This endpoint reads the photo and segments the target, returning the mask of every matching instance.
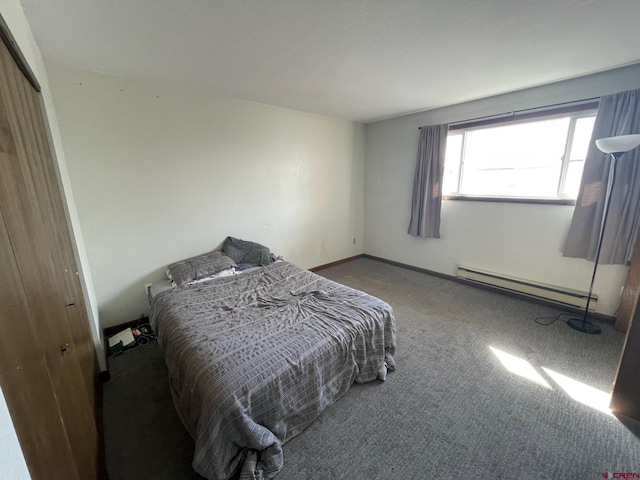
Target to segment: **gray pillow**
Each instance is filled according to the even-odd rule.
[[[174,282],[180,287],[190,282],[202,279],[216,274],[222,271],[236,266],[236,263],[226,255],[219,251],[215,251],[177,262],[169,266],[169,272]]]
[[[269,248],[260,244],[235,238],[230,236],[225,239],[222,248],[223,252],[231,258],[238,264],[250,264],[264,266],[271,264],[274,260],[274,256],[270,252]]]

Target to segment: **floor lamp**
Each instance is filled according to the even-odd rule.
[[[601,334],[601,329],[596,324],[588,320],[589,307],[591,301],[594,283],[600,255],[603,238],[608,216],[610,196],[614,186],[617,161],[623,154],[640,146],[640,134],[634,134],[632,135],[624,135],[599,139],[595,141],[597,148],[604,153],[611,155],[611,159],[608,183],[605,194],[603,215],[600,227],[599,237],[594,262],[594,267],[585,309],[582,318],[573,317],[567,320],[567,324],[572,328],[581,332],[591,334]]]

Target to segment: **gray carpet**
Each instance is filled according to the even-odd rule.
[[[573,399],[543,368],[608,393],[625,336],[604,324],[602,335],[592,336],[573,331],[562,320],[545,327],[533,322],[539,316],[555,317],[560,311],[370,260],[361,259],[321,271],[322,275],[384,299],[394,307],[398,329],[397,368],[385,381],[353,386],[347,395],[326,410],[310,428],[284,446],[285,466],[277,480],[310,479],[598,479],[606,472],[640,472],[640,445],[638,423],[609,415]],[[157,345],[148,345],[110,359],[111,380],[104,385],[104,415],[107,463],[111,480],[174,480],[201,479],[190,467],[193,444],[174,411],[168,387],[166,369]],[[525,361],[546,387],[507,370],[491,347],[512,356],[520,364]]]

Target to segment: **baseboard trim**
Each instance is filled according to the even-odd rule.
[[[104,427],[103,404],[104,406],[103,372],[100,372],[96,384],[96,425],[99,441],[98,470],[98,480],[109,480],[106,464],[106,449]]]
[[[371,255],[367,254],[362,254],[363,258],[369,259],[395,266],[422,273],[442,278],[453,281],[459,282],[461,280],[457,277],[452,275],[446,274],[415,266],[391,260],[384,258]]]
[[[108,340],[108,337],[113,335],[129,327],[132,328],[137,326],[141,319],[125,322],[120,324],[107,327],[103,329],[104,338]]]
[[[315,267],[308,269],[312,272],[316,272],[321,270],[324,269],[335,266],[355,260],[366,256],[364,254],[360,254],[358,255],[357,255],[340,260],[336,261],[326,264]]]
[[[363,254],[361,257],[418,272],[486,290],[524,300],[549,307],[563,310],[569,313],[581,316],[583,315],[583,310],[562,305],[543,299],[529,296],[515,292],[511,292],[487,285],[483,285],[460,278],[456,276],[430,270],[367,254]],[[594,312],[590,312],[589,317],[602,322],[611,324],[615,324],[616,318],[608,315]]]

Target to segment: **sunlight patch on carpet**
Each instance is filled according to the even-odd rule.
[[[613,415],[609,407],[610,401],[610,394],[600,390],[550,369],[542,367],[543,372],[551,379],[570,397],[576,401],[609,415]],[[531,363],[524,359],[506,352],[490,345],[489,348],[492,352],[500,361],[507,371],[533,382],[548,389],[554,389],[536,369]]]
[[[489,346],[490,349],[508,371],[514,374],[524,378],[544,387],[552,390],[551,386],[529,362],[519,357],[513,355],[491,346]]]
[[[579,402],[602,412],[612,415],[610,408],[609,410],[610,398],[610,394],[547,368],[543,367],[543,369],[570,397]]]

